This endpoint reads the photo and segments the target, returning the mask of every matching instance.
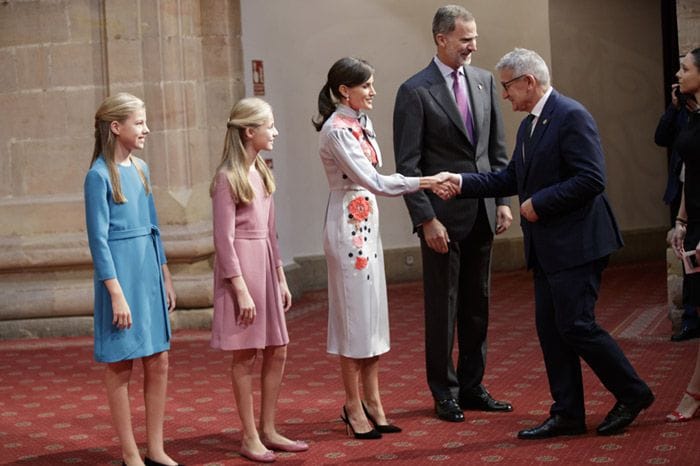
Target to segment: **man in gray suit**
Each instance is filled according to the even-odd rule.
[[[453,199],[445,202],[430,192],[418,192],[404,197],[416,232],[420,236],[423,268],[425,318],[425,344],[427,381],[435,402],[435,412],[440,419],[457,423],[464,420],[463,410],[512,411],[510,403],[494,400],[481,383],[484,375],[489,302],[491,248],[494,234],[502,233],[511,225],[512,217],[507,199]],[[504,139],[504,130],[497,97],[495,79],[491,73],[468,65],[476,48],[477,31],[474,16],[461,6],[449,5],[438,9],[433,20],[433,36],[438,52],[427,67],[402,84],[397,93],[394,112],[394,143],[397,171],[407,176],[424,176],[446,171],[462,173],[499,171],[508,164]],[[451,357],[456,328],[459,352],[456,371]]]

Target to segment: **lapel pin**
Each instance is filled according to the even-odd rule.
[[[478,86],[479,90],[482,90],[483,88],[482,84],[479,83]]]
[[[542,125],[546,125],[548,122],[547,118],[546,120],[545,118],[542,122]]]

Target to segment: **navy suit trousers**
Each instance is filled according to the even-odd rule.
[[[583,420],[585,416],[584,397],[580,359],[585,361],[604,385],[621,403],[634,403],[650,389],[640,378],[612,336],[596,323],[594,312],[600,286],[602,273],[608,262],[608,256],[578,266],[547,274],[537,264],[534,269],[536,315],[536,327],[542,350],[552,397],[554,401],[550,411],[552,415],[557,414],[570,418]]]

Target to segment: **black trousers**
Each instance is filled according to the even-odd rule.
[[[604,385],[621,403],[633,403],[648,392],[649,388],[640,378],[614,339],[596,323],[594,312],[600,286],[602,273],[608,262],[608,256],[588,263],[558,272],[547,274],[537,265],[534,269],[536,315],[536,327],[544,359],[552,397],[554,402],[550,410],[552,415],[559,414],[569,418],[585,419],[584,397],[580,359],[585,361]]]
[[[434,252],[421,237],[424,292],[425,332],[425,349],[427,382],[434,398],[440,400],[447,398],[459,398],[460,393],[479,386],[483,378],[485,366],[489,303],[491,247],[494,238],[481,200],[479,210],[475,223],[467,237],[459,241],[452,240],[449,244],[449,251],[445,254]],[[458,339],[458,355],[456,372],[452,355],[455,335]]]

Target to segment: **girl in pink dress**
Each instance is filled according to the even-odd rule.
[[[291,299],[278,249],[272,193],[275,189],[274,179],[264,160],[258,155],[261,150],[272,151],[274,138],[279,134],[275,127],[271,107],[260,98],[241,99],[233,108],[228,121],[222,158],[211,185],[215,255],[214,272],[214,313],[212,327],[211,347],[232,352],[232,385],[243,430],[240,454],[253,461],[272,462],[276,456],[270,449],[295,452],[309,449],[304,442],[290,440],[277,432],[275,425],[275,410],[285,363],[288,338],[284,314],[291,307]],[[260,435],[256,427],[253,405],[252,374],[258,352],[262,349],[261,404]]]

